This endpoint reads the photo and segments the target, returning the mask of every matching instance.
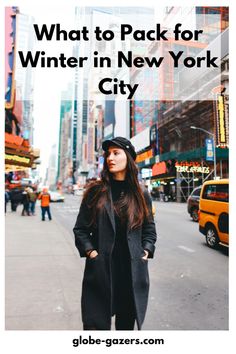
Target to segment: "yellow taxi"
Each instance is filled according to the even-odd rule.
[[[207,245],[212,248],[216,248],[220,244],[228,246],[229,242],[229,203],[229,179],[222,179],[220,180],[211,180],[204,182],[201,192],[200,196],[199,209],[199,231],[205,235]]]

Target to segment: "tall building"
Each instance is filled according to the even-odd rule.
[[[29,140],[30,144],[33,145],[33,128],[34,124],[33,115],[33,98],[34,76],[34,71],[29,65],[27,68],[23,68],[19,60],[19,56],[17,54],[16,59],[16,71],[15,75],[16,87],[16,105],[22,105],[22,136]],[[16,29],[16,51],[22,51],[25,53],[28,51],[33,51],[35,39],[32,29],[34,21],[33,17],[20,13],[17,14]]]
[[[59,137],[58,152],[57,175],[57,182],[63,183],[61,184],[66,186],[68,178],[71,174],[73,162],[72,164],[72,135],[73,131],[72,118],[72,93],[73,95],[72,89],[72,85],[68,85],[67,91],[62,92],[60,110],[60,120]]]
[[[101,78],[104,78],[104,70],[96,68],[91,69],[92,65],[82,70],[75,70],[74,93],[75,107],[73,111],[73,124],[76,128],[77,133],[73,137],[73,144],[76,140],[76,161],[73,162],[73,172],[77,179],[81,177],[81,183],[86,177],[91,178],[98,176],[98,165],[102,155],[101,143],[104,138],[109,138],[120,135],[130,138],[130,109],[128,100],[123,100],[119,95],[107,97],[98,90],[98,83]],[[137,26],[141,19],[144,27],[146,17],[153,17],[153,9],[142,7],[77,7],[75,13],[75,24],[80,29],[84,24],[92,34],[96,24],[105,29],[111,29],[116,35],[121,23],[129,23],[130,18]],[[127,51],[130,46],[129,41],[103,41],[96,43],[93,40],[88,43],[82,41],[76,45],[74,50],[75,56],[90,56],[97,51],[100,56],[111,57],[112,67],[108,71],[113,78],[115,76],[121,79],[128,75],[129,81],[130,70],[120,70],[114,69],[114,63],[115,53],[119,50]],[[132,49],[135,55],[142,52],[142,42],[132,46]]]
[[[39,150],[33,149],[32,142],[33,142],[32,135],[33,128],[32,123],[32,110],[32,102],[29,107],[24,106],[23,97],[20,93],[24,90],[32,90],[32,83],[31,78],[21,71],[16,63],[16,55],[20,42],[31,47],[31,34],[26,39],[24,36],[26,29],[22,30],[21,15],[17,7],[5,7],[5,85],[5,165],[6,181],[16,180],[20,181],[22,177],[28,177],[30,173],[30,169],[37,168],[34,162],[39,156]],[[28,119],[27,131],[25,123]]]
[[[134,131],[140,128],[144,132],[146,128],[145,124],[157,124],[157,129],[155,154],[151,141],[151,132],[146,131],[146,141],[148,141],[148,134],[150,134],[150,144],[140,152],[137,160],[141,171],[151,170],[146,180],[154,187],[158,188],[160,192],[171,195],[179,201],[186,201],[188,196],[194,187],[215,176],[213,156],[210,160],[207,155],[207,146],[206,139],[212,139],[213,135],[216,148],[216,173],[219,178],[228,177],[228,36],[228,7],[217,8],[193,7],[189,8],[179,7],[168,7],[166,11],[165,21],[166,25],[179,22],[182,15],[189,17],[196,28],[204,30],[203,40],[198,42],[188,42],[180,43],[173,40],[169,41],[170,48],[175,51],[185,47],[187,55],[202,54],[208,50],[213,53],[217,53],[219,58],[218,65],[220,69],[216,75],[208,76],[209,74],[206,70],[184,69],[178,73],[180,79],[176,80],[175,73],[167,69],[164,74],[160,71],[158,78],[161,90],[158,94],[159,99],[153,109],[148,109],[143,113],[148,104],[144,102],[132,102],[132,126]],[[175,95],[176,87],[184,98],[176,100]],[[204,89],[205,98],[198,99],[199,91]],[[169,97],[165,101],[166,85]],[[145,137],[139,140],[143,143]],[[150,49],[155,51],[152,45]],[[193,130],[191,126],[198,128]],[[148,120],[144,119],[146,114]]]
[[[54,190],[56,186],[57,170],[57,156],[58,156],[57,152],[57,148],[56,144],[54,144],[51,149],[51,152],[49,157],[49,161],[47,175],[47,181],[46,185],[50,186],[49,187],[49,189]]]

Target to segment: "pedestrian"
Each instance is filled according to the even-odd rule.
[[[22,214],[20,215],[24,216],[25,214],[29,216],[30,215],[29,208],[29,191],[27,187],[23,190],[22,195],[22,201],[23,205]]]
[[[18,188],[13,188],[15,189],[11,189],[9,193],[10,194],[11,210],[12,212],[16,212],[17,210],[17,206],[22,203],[23,203],[23,198],[22,189]]]
[[[111,317],[115,314],[115,324],[116,330],[134,330],[135,320],[140,331],[145,316],[148,300],[149,285],[148,264],[148,258],[153,258],[155,248],[156,236],[155,224],[153,220],[151,199],[147,190],[142,188],[138,181],[138,170],[135,164],[136,152],[130,141],[122,137],[117,137],[111,140],[104,141],[102,145],[104,152],[104,164],[100,180],[93,182],[88,186],[83,198],[75,226],[73,230],[75,235],[75,243],[81,257],[86,257],[86,261],[82,289],[82,318],[84,330],[111,330]]]
[[[41,200],[41,207],[42,217],[42,221],[45,221],[45,214],[47,213],[49,220],[52,220],[50,209],[50,206],[51,198],[47,188],[43,188],[42,193],[39,194],[38,199]]]
[[[160,196],[158,189],[159,188],[153,187],[152,192],[151,190],[151,195],[154,201],[158,200]]]
[[[5,214],[7,211],[7,203],[9,202],[10,198],[9,190],[7,189],[5,189]]]
[[[37,194],[34,186],[30,191],[29,194],[30,205],[29,206],[31,215],[35,215],[35,206],[37,198]]]

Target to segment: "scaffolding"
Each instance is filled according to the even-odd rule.
[[[196,179],[199,180],[199,174],[200,173],[196,174],[193,172],[176,172],[176,201],[179,202],[185,201],[186,202],[193,189],[200,185],[196,183]],[[207,180],[214,177],[214,169],[213,169],[207,174],[201,173],[201,178],[202,184]],[[220,179],[224,178],[223,170],[222,165],[224,160],[220,160],[219,163],[219,177]],[[201,166],[203,167],[203,159],[201,162]],[[185,185],[183,187],[183,183],[184,181]],[[204,160],[205,164],[207,163]]]

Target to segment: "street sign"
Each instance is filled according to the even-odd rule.
[[[206,150],[206,161],[214,161],[214,152],[213,139],[208,139],[210,138],[206,139],[205,138]]]

